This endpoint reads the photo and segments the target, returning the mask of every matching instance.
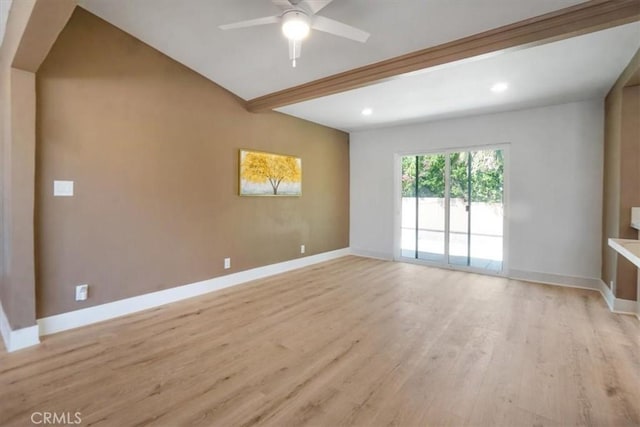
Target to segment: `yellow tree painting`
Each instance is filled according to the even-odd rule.
[[[240,150],[240,195],[255,195],[262,196],[266,195],[279,196],[299,196],[301,193],[301,159],[296,157],[290,156],[244,150]]]

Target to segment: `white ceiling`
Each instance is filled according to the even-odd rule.
[[[320,32],[314,32],[303,42],[301,58],[296,69],[292,68],[288,58],[288,45],[277,24],[222,32],[218,25],[276,14],[282,12],[269,0],[81,0],[80,4],[86,9],[194,70],[244,99],[250,99],[340,72],[446,42],[583,2],[583,0],[335,0],[319,13],[372,33],[369,40],[363,44]]]
[[[4,35],[6,31],[6,25],[10,8],[13,0],[0,0],[0,46],[4,38]]]
[[[383,83],[280,108],[281,112],[336,128],[350,131],[417,121],[432,120],[458,116],[499,111],[604,97],[640,46],[640,21],[623,26],[532,48],[454,63],[399,77]],[[493,93],[490,89],[495,82],[508,82],[510,88],[501,94]],[[360,113],[365,107],[373,109],[373,114],[366,117]]]
[[[335,0],[319,13],[372,33],[365,45],[317,31],[303,42],[302,55],[296,68],[292,68],[288,58],[287,42],[277,24],[222,32],[218,25],[276,14],[281,11],[269,0],[79,0],[83,7],[246,100],[337,73],[488,30],[583,2],[578,0]],[[603,97],[640,45],[640,22],[536,47],[461,61],[399,77],[371,86],[280,108],[281,112],[347,131],[405,123]],[[508,81],[510,89],[502,94],[493,94],[489,89],[497,81]],[[375,112],[366,118],[360,114],[364,107],[371,107]]]

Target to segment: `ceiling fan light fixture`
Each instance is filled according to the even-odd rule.
[[[297,41],[305,39],[308,35],[310,31],[310,21],[308,16],[301,11],[293,10],[285,13],[282,18],[282,31],[287,39]]]

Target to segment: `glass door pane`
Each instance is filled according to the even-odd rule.
[[[471,173],[470,242],[470,265],[474,267],[496,271],[502,271],[503,249],[503,225],[504,207],[503,200],[504,168],[503,150],[483,150],[471,152]]]
[[[417,224],[416,217],[417,200],[416,196],[417,192],[416,163],[417,156],[406,156],[401,158],[401,171],[402,175],[401,182],[401,193],[402,198],[401,203],[401,257],[417,258],[416,244],[417,238]]]
[[[418,197],[417,234],[417,258],[430,261],[445,262],[445,154],[440,154],[417,156],[417,174],[418,178],[417,193]]]
[[[455,265],[463,265],[467,266],[470,264],[469,251],[469,209],[468,205],[470,188],[469,173],[469,152],[449,153],[450,169],[450,180],[449,215],[449,263]]]

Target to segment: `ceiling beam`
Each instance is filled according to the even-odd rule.
[[[467,59],[486,54],[524,48],[560,40],[640,20],[640,0],[593,0],[553,12],[446,43],[354,69],[266,95],[247,101],[246,106],[249,111],[260,112],[373,84],[404,74],[448,63]]]

